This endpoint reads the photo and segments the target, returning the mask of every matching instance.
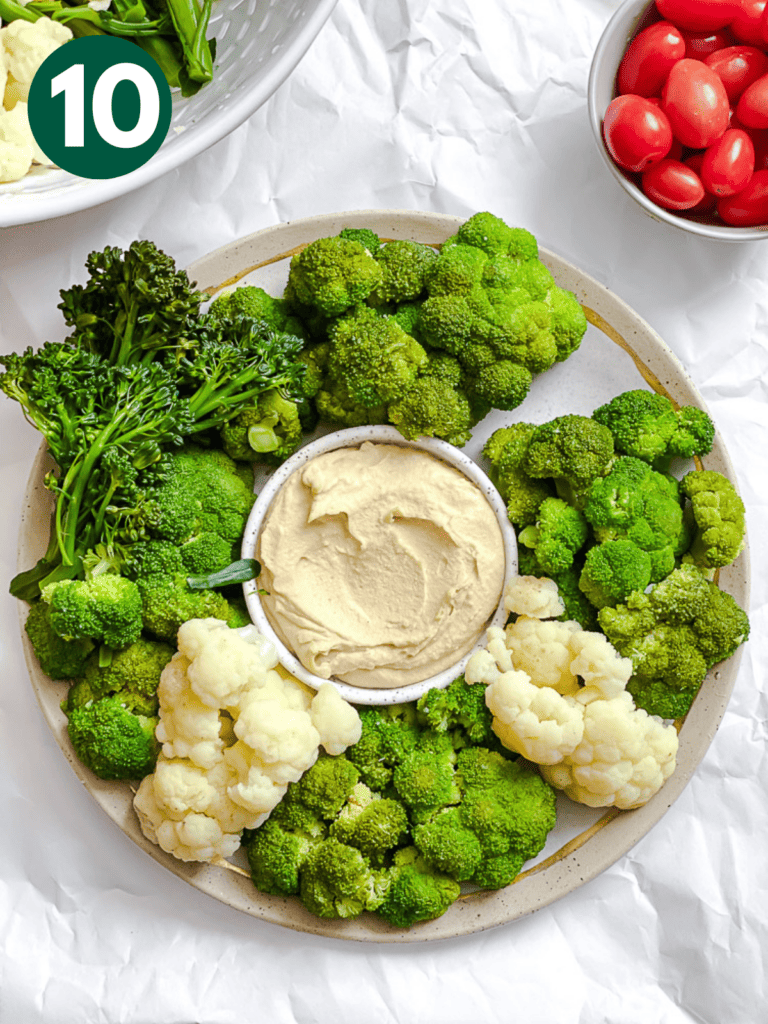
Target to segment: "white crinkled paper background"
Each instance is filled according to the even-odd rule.
[[[87,252],[147,236],[185,265],[214,248],[273,223],[326,212],[374,208],[422,209],[466,216],[484,208],[533,231],[541,242],[605,284],[638,311],[675,351],[708,404],[733,458],[748,511],[752,568],[752,633],[723,723],[688,787],[652,831],[604,874],[546,909],[492,931],[431,944],[367,945],[307,936],[247,917],[190,888],[128,841],[76,781],[40,714],[24,668],[15,602],[1,597],[0,780],[0,1024],[326,1024],[514,1024],[756,1024],[765,1019],[768,902],[764,868],[768,837],[766,732],[768,441],[768,242],[711,243],[650,220],[608,176],[590,134],[584,97],[592,51],[616,3],[606,0],[342,0],[297,70],[265,106],[226,140],[143,190],[61,220],[0,230],[0,349],[6,353],[62,336],[57,290],[83,278]],[[39,439],[14,404],[0,400],[2,579],[14,575],[20,500]]]

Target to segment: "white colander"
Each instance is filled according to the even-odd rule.
[[[304,55],[336,5],[337,0],[216,0],[208,34],[217,40],[214,80],[192,97],[186,99],[174,92],[170,132],[157,153],[145,165],[128,174],[114,179],[84,179],[59,169],[37,167],[21,181],[0,185],[0,227],[35,222],[82,210],[131,191],[175,168],[229,134],[261,106],[284,81]]]

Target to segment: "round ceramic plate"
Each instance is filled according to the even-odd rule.
[[[54,683],[41,672],[22,629],[31,680],[47,722],[78,778],[123,832],[163,866],[204,893],[244,913],[288,928],[342,939],[384,943],[435,940],[476,932],[516,920],[564,896],[610,867],[654,826],[682,791],[708,747],[724,714],[738,671],[740,652],[710,672],[681,728],[677,768],[662,790],[643,807],[630,811],[592,810],[558,795],[558,820],[543,851],[508,888],[497,891],[467,892],[440,918],[401,931],[370,914],[348,921],[323,920],[308,913],[296,899],[269,896],[255,890],[240,859],[227,868],[184,863],[163,852],[143,836],[132,807],[132,790],[128,784],[101,782],[78,762],[69,743],[61,704],[67,685]],[[586,310],[589,328],[580,348],[570,359],[537,378],[524,405],[513,413],[493,413],[477,427],[465,451],[478,461],[483,442],[496,427],[519,419],[538,422],[566,413],[590,414],[595,407],[628,388],[648,387],[667,395],[680,404],[705,406],[679,362],[655,331],[609,290],[551,252],[540,253],[558,283],[574,292]],[[212,294],[239,281],[257,282],[277,296],[282,292],[290,255],[314,239],[338,233],[344,227],[370,227],[383,239],[406,238],[437,245],[455,232],[463,220],[449,216],[401,211],[360,211],[285,223],[232,243],[197,261],[189,269],[190,277]],[[47,457],[41,452],[31,471],[20,533],[19,569],[29,568],[43,552],[47,543],[50,495],[43,485]],[[749,607],[749,563],[746,549],[734,564],[721,572],[719,583],[744,607]],[[729,457],[719,435],[704,465],[736,480]],[[22,621],[27,606],[20,603]]]

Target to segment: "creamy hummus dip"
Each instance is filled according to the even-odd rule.
[[[473,647],[499,604],[504,581],[505,561],[502,533],[494,511],[480,489],[459,471],[426,452],[396,444],[364,442],[360,447],[336,449],[318,456],[290,476],[276,496],[266,516],[257,553],[262,569],[259,580],[263,610],[278,636],[309,671],[323,678],[333,677],[356,686],[393,688],[417,682],[453,664]]]

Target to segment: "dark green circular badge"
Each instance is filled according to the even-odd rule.
[[[124,175],[143,165],[158,150],[169,129],[172,108],[170,88],[157,62],[137,45],[127,40],[108,36],[87,36],[71,40],[51,53],[36,72],[29,92],[28,111],[32,133],[43,152],[61,168],[83,177],[105,179]]]

